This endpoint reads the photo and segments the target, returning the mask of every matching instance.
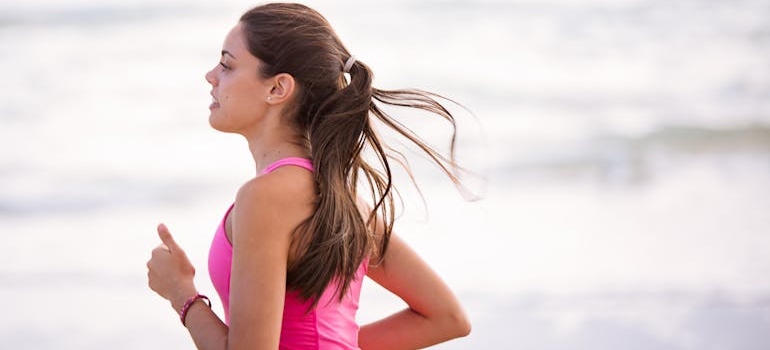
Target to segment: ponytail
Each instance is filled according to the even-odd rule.
[[[314,178],[317,189],[317,203],[314,213],[301,227],[294,239],[300,252],[300,258],[288,267],[287,286],[296,286],[303,298],[319,297],[331,281],[338,279],[338,297],[343,297],[363,260],[371,251],[374,239],[374,231],[370,223],[373,219],[372,214],[365,223],[357,206],[357,186],[359,173],[369,174],[373,171],[362,159],[361,154],[372,131],[368,116],[372,97],[371,76],[361,63],[357,61],[350,70],[351,82],[325,99],[313,113],[307,132],[314,169]],[[383,184],[380,176],[373,179],[382,198],[389,195],[391,183]],[[386,164],[387,178],[390,179],[390,171]]]
[[[289,270],[289,285],[301,286],[300,293],[307,298],[320,295],[330,281],[338,277],[338,297],[343,296],[363,260],[372,255],[382,260],[387,249],[395,220],[394,187],[390,161],[397,158],[375,131],[372,116],[420,148],[458,185],[459,179],[455,172],[459,169],[454,159],[456,125],[453,115],[437,99],[441,96],[421,90],[381,90],[372,87],[372,72],[363,62],[355,62],[350,69],[350,83],[327,98],[312,118],[308,133],[315,170],[314,174],[318,192],[318,200],[315,213],[306,223],[295,241],[300,244],[302,256]],[[436,151],[412,131],[378,107],[378,103],[388,105],[421,109],[441,116],[452,125],[449,158]],[[368,188],[373,207],[364,221],[360,213],[357,201],[358,187],[361,183]],[[378,164],[372,165],[365,160],[362,153],[368,147]],[[385,229],[380,237],[374,237],[378,219]],[[407,164],[399,161],[410,174]]]

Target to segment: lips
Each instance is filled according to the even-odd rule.
[[[211,94],[212,98],[212,102],[209,107],[209,109],[218,108],[220,106],[218,100],[216,98],[213,94],[213,91]]]

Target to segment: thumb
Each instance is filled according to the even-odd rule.
[[[158,235],[162,242],[164,244],[168,247],[171,252],[179,250],[177,243],[174,240],[171,234],[165,224],[160,223],[157,228]]]

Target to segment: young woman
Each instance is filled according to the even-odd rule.
[[[453,116],[428,93],[414,90],[383,91],[372,87],[372,71],[345,49],[327,21],[317,12],[299,4],[267,4],[246,12],[225,39],[219,64],[204,76],[212,86],[209,122],[214,129],[245,136],[258,174],[239,189],[233,205],[227,210],[214,237],[209,256],[209,273],[225,309],[224,321],[211,311],[206,297],[198,294],[193,282],[195,270],[164,224],[157,226],[162,245],[153,250],[151,260],[147,263],[150,288],[169,301],[199,349],[417,349],[469,334],[471,326],[455,296],[436,273],[392,231],[394,205],[388,152],[373,128],[375,120],[394,129],[422,148],[455,182],[453,160],[442,157],[379,108],[377,103],[424,109],[444,117],[454,126]],[[364,274],[405,301],[408,308],[376,322],[359,327],[354,320]],[[375,163],[366,162],[363,151],[371,153]],[[368,196],[358,193],[362,185]]]

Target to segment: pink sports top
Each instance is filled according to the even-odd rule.
[[[356,271],[356,278],[351,282],[348,292],[341,301],[334,296],[337,285],[334,281],[326,288],[315,308],[306,313],[313,300],[303,300],[296,291],[287,291],[285,298],[279,349],[358,349],[358,334],[359,328],[355,320],[363,277],[367,272],[368,260],[367,258]],[[226,218],[233,208],[232,204],[226,212],[217,229],[209,252],[208,267],[211,280],[222,301],[225,315],[225,323],[229,325],[229,293],[233,247],[227,238],[225,231]],[[268,173],[281,166],[288,165],[298,166],[313,171],[312,163],[306,158],[284,158],[272,164],[263,170],[260,175]]]

